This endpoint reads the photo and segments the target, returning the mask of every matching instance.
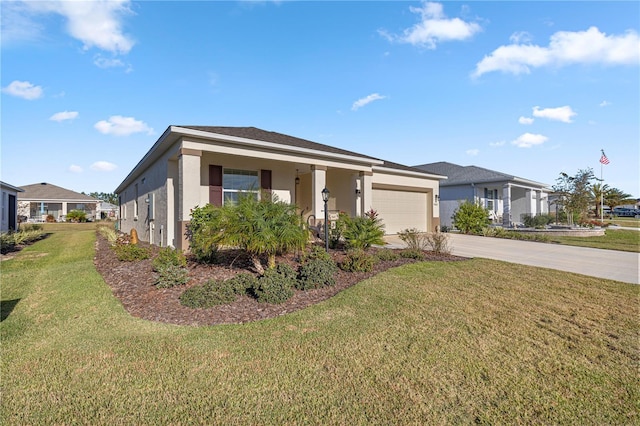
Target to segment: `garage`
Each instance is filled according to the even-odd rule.
[[[377,189],[373,188],[373,208],[377,211],[385,226],[385,230],[386,234],[396,234],[400,231],[412,228],[416,228],[421,231],[429,231],[427,220],[428,216],[427,202],[428,198],[428,193],[383,189]]]

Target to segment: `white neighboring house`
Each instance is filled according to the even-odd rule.
[[[1,197],[1,221],[0,232],[14,231],[18,229],[18,213],[17,194],[24,191],[23,189],[4,182],[0,181]]]
[[[68,212],[74,210],[84,211],[88,220],[95,220],[97,204],[101,201],[87,195],[70,190],[48,183],[45,182],[22,186],[24,192],[18,195],[18,215],[30,222],[46,222],[48,215],[52,216],[55,221],[65,221]]]
[[[330,220],[340,212],[359,217],[372,208],[376,210],[385,225],[386,234],[394,234],[403,229],[435,230],[440,225],[438,209],[434,204],[438,194],[440,176],[414,168],[279,133],[248,127],[169,126],[166,130],[115,191],[119,198],[120,212],[120,231],[129,232],[135,228],[140,239],[158,245],[188,249],[188,243],[185,236],[186,227],[189,222],[191,209],[208,203],[218,206],[235,199],[240,191],[268,191],[276,195],[279,200],[297,205],[301,216],[312,226],[323,222],[325,213],[322,191],[326,187],[330,192],[327,208]]]
[[[479,203],[489,210],[491,219],[494,223],[509,227],[523,222],[526,214],[532,216],[549,213],[549,196],[552,190],[547,184],[533,181],[508,174],[475,166],[462,166],[446,162],[437,162],[414,166],[434,174],[446,175],[447,179],[440,182],[440,195],[439,200],[441,224],[448,227],[453,225],[452,217],[460,202],[465,201]]]
[[[96,220],[117,220],[118,216],[118,206],[104,201],[100,201],[97,205],[96,212]]]

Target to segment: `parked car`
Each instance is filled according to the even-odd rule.
[[[633,217],[640,218],[640,209],[633,209],[629,208],[615,207],[612,212],[614,216],[621,217]]]

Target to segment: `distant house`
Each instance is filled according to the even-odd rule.
[[[18,195],[18,215],[24,220],[30,222],[45,222],[50,215],[55,221],[65,221],[67,213],[73,210],[79,210],[86,213],[88,220],[94,220],[96,216],[97,204],[101,201],[89,196],[48,183],[44,182],[24,186],[20,187],[25,190]]]
[[[311,225],[317,225],[324,221],[325,209],[322,191],[326,188],[330,191],[326,212],[331,220],[341,212],[354,216],[361,216],[371,209],[376,210],[386,227],[385,231],[390,234],[413,227],[423,230],[433,230],[439,226],[439,216],[434,201],[438,195],[438,180],[443,177],[414,168],[279,133],[248,127],[170,126],[145,155],[115,191],[119,198],[120,212],[120,229],[126,233],[135,228],[141,240],[162,246],[166,245],[184,249],[189,248],[185,233],[192,208],[210,203],[217,206],[236,200],[240,192],[254,192],[258,198],[264,190],[277,196],[279,200],[297,205],[300,216]]]
[[[117,220],[118,206],[104,201],[100,201],[97,205],[96,218],[102,220]]]
[[[17,194],[24,191],[23,189],[0,181],[1,197],[1,223],[0,232],[6,232],[19,229],[18,228]]]
[[[414,167],[431,173],[448,176],[446,180],[440,181],[440,196],[439,203],[441,222],[442,226],[452,226],[452,217],[460,202],[467,201],[479,203],[490,211],[490,217],[493,222],[507,226],[523,222],[526,215],[544,214],[549,212],[549,195],[551,191],[547,184],[541,183],[500,172],[475,166],[462,166],[446,162],[437,162],[419,165]]]

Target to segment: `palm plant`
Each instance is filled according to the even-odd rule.
[[[617,188],[609,188],[604,195],[604,204],[608,206],[612,209],[620,205],[627,203],[635,203],[635,201],[630,194],[628,194]]]
[[[605,194],[610,190],[609,185],[600,183],[594,183],[591,188],[591,195],[595,204],[596,210],[596,217],[600,218],[601,214],[601,204],[607,204],[603,202]]]
[[[259,201],[253,194],[241,194],[236,204],[229,203],[220,208],[220,217],[212,226],[217,229],[208,228],[209,234],[215,237],[210,241],[218,245],[238,247],[247,252],[250,256],[253,264],[258,273],[263,275],[265,271],[260,260],[260,256],[267,255],[269,269],[274,268],[276,255],[289,252],[296,249],[303,249],[308,241],[309,235],[304,223],[296,211],[296,206],[278,200],[276,196],[265,192]]]

